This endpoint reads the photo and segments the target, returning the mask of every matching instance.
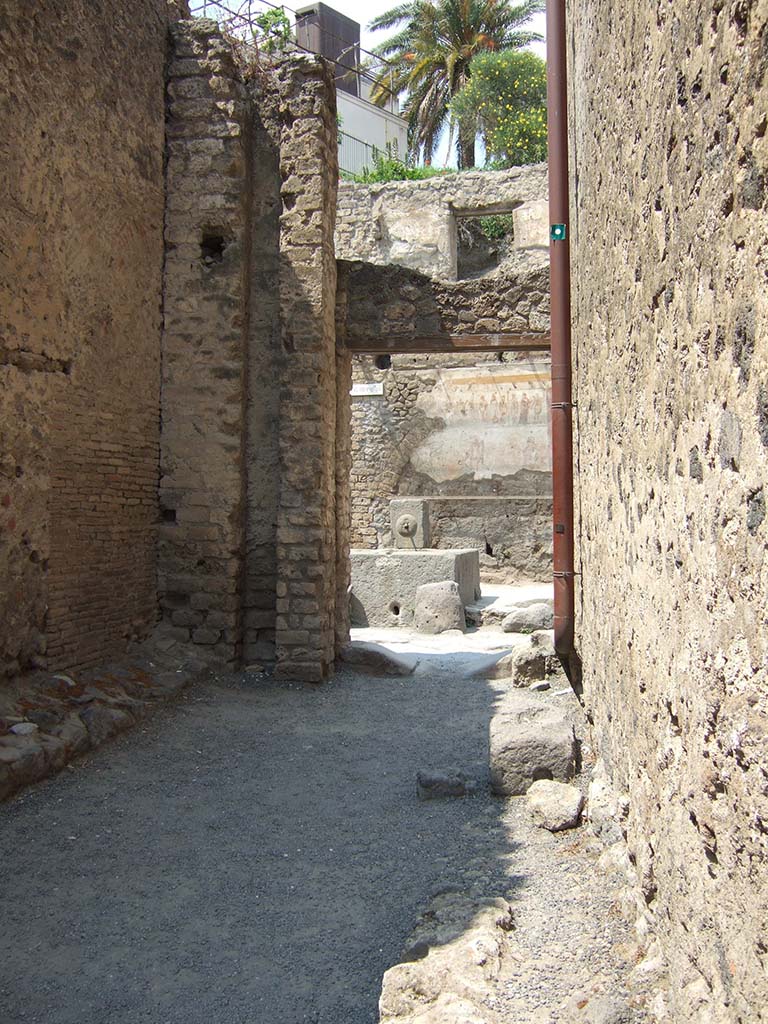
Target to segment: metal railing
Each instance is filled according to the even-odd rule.
[[[341,130],[338,135],[340,140],[339,151],[339,168],[346,173],[357,174],[366,166],[372,167],[374,162],[375,147]]]

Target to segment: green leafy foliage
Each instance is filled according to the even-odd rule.
[[[256,40],[260,49],[267,54],[272,54],[284,50],[292,38],[291,23],[283,8],[269,8],[254,18],[254,23],[259,31]]]
[[[429,166],[419,167],[411,166],[397,156],[397,152],[388,144],[384,152],[373,148],[373,162],[371,166],[365,166],[359,174],[344,176],[350,180],[363,183],[375,183],[402,180],[421,180],[444,174],[454,172]]]
[[[544,161],[547,153],[546,114],[546,65],[542,59],[528,51],[506,50],[480,54],[474,58],[470,66],[470,78],[451,103],[451,112],[458,122],[475,125],[484,140],[487,163],[498,168]]]
[[[395,29],[394,35],[373,49],[380,60],[369,65],[377,80],[372,95],[374,103],[386,105],[392,96],[405,93],[403,112],[409,123],[409,155],[414,158],[433,156],[441,133],[450,120],[450,102],[466,84],[470,76],[470,65],[475,55],[488,51],[519,48],[541,37],[524,28],[533,14],[544,9],[544,0],[524,0],[514,3],[509,0],[407,0],[371,21],[370,29]],[[460,169],[473,166],[476,123],[466,118],[458,123],[458,161]]]
[[[513,219],[511,214],[500,214],[480,218],[480,225],[483,233],[486,238],[493,241],[513,235]]]

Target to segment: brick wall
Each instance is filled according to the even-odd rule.
[[[46,662],[52,667],[72,667],[94,662],[150,628],[156,619],[155,545],[159,404],[159,357],[163,200],[164,70],[167,18],[164,0],[118,0],[101,20],[86,2],[24,4],[11,0],[0,23],[0,171],[5,199],[0,210],[0,315],[2,319],[0,350],[0,673]]]
[[[160,545],[161,603],[177,637],[207,646],[230,662],[278,659],[281,673],[320,680],[330,670],[335,648],[337,529],[335,270],[332,242],[336,176],[333,89],[326,66],[317,60],[291,56],[270,68],[250,68],[236,60],[214,22],[198,20],[175,25],[169,89],[163,411],[161,501],[164,518]]]
[[[247,492],[245,568],[243,600],[243,653],[246,663],[273,660],[275,655],[276,581],[277,577],[277,514],[280,474],[279,454],[280,376],[289,366],[281,345],[279,273],[281,197],[280,152],[280,93],[277,83],[268,76],[257,76],[251,83],[251,142],[252,150],[250,296],[247,379],[246,456]]]

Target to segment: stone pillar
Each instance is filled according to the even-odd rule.
[[[248,210],[249,178],[246,93],[231,52],[212,20],[182,21],[171,27],[172,49],[168,84],[165,309],[163,349],[159,572],[160,604],[180,639],[207,645],[223,660],[236,661],[240,645],[240,600],[244,539],[244,482],[243,461],[249,254]]]
[[[350,618],[350,607],[349,588],[351,581],[350,548],[351,508],[351,399],[352,363],[350,353],[341,346],[337,346],[336,367],[337,393],[336,419],[337,423],[336,432],[336,651],[349,640]]]
[[[350,558],[352,508],[352,413],[351,391],[353,374],[352,358],[346,346],[347,298],[346,275],[337,264],[336,315],[336,653],[349,640],[351,567]]]
[[[334,659],[336,606],[336,396],[335,302],[336,268],[333,239],[338,166],[334,84],[328,66],[318,59],[292,57],[276,69],[280,89],[282,202],[280,225],[280,284],[282,344],[285,363],[280,402],[280,459],[281,481],[278,512],[277,562],[276,675],[319,682],[328,675]]]
[[[279,93],[270,75],[257,75],[249,84],[252,100],[251,123],[252,181],[251,212],[251,255],[249,280],[250,302],[247,381],[246,466],[247,490],[245,571],[243,594],[243,656],[246,664],[275,660],[277,510],[280,482],[279,429],[281,376],[288,361],[282,352],[280,320],[280,228],[281,202]]]

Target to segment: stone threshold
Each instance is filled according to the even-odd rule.
[[[112,737],[132,728],[158,708],[164,706],[192,683],[207,677],[210,671],[207,661],[198,650],[174,641],[161,626],[153,636],[118,659],[92,668],[64,672],[38,671],[0,685],[0,801],[8,799],[25,787],[57,773],[75,759],[96,749]]]

